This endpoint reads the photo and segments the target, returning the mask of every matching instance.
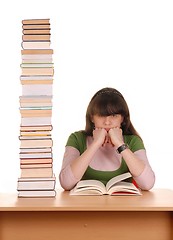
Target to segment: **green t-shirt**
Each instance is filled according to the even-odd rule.
[[[83,180],[88,179],[95,179],[100,181],[104,183],[105,184],[112,178],[123,173],[128,172],[129,172],[129,170],[125,161],[123,158],[120,166],[117,170],[111,171],[104,171],[96,170],[92,168],[89,165],[88,167],[82,178]],[[86,149],[86,136],[84,132],[83,131],[79,131],[71,134],[68,139],[66,146],[71,146],[79,150],[80,154],[82,154]],[[124,142],[128,145],[132,152],[134,152],[141,149],[145,149],[144,146],[143,142],[138,136],[134,135],[124,135]]]

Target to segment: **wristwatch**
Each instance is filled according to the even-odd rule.
[[[121,146],[117,148],[117,151],[119,154],[126,149],[128,149],[129,148],[127,144],[122,144]]]

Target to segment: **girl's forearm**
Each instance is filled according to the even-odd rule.
[[[129,170],[134,177],[137,177],[143,172],[146,165],[144,161],[140,161],[142,160],[140,159],[136,156],[135,155],[130,149],[125,149],[125,150],[121,152],[121,154],[127,165],[129,169]]]
[[[74,160],[71,164],[71,169],[73,173],[75,178],[77,179],[81,179],[86,170],[94,155],[98,149],[100,147],[95,143],[93,142],[86,150],[84,153]]]

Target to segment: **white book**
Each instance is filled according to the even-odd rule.
[[[52,58],[53,54],[22,54],[21,56],[22,60],[27,59],[31,60],[42,59],[46,61],[47,59],[51,59],[52,61]]]
[[[50,49],[50,41],[23,41],[21,44],[22,48],[25,49]]]
[[[20,108],[24,108],[22,109],[28,108],[26,109],[31,108],[32,109],[38,107],[40,109],[44,107],[46,107],[48,110],[48,107],[51,107],[52,109],[52,103],[50,102],[51,103],[43,102],[44,103],[38,102],[31,102],[33,103],[29,102],[21,102],[20,104]]]
[[[24,191],[26,190],[22,190],[18,192],[18,197],[55,197],[56,195],[56,191],[54,190],[28,190]]]
[[[32,126],[47,125],[51,125],[52,123],[52,118],[50,117],[22,117],[21,120],[21,126]]]
[[[37,153],[20,153],[19,156],[21,159],[26,158],[52,158],[52,153],[50,152],[41,152],[43,153],[39,152],[41,153],[35,152]]]
[[[55,189],[56,179],[55,177],[46,177],[48,178],[44,177],[46,178],[18,178],[17,186],[17,190],[53,190]]]
[[[30,95],[46,95],[51,96],[53,93],[53,88],[52,84],[25,84],[27,85],[22,85],[22,94],[23,96]]]
[[[52,108],[52,106],[30,106],[28,107],[21,107],[18,109],[23,110],[51,110]]]
[[[39,139],[37,140],[44,139],[50,139],[51,138],[51,134],[50,136],[19,136],[19,140],[34,140]]]
[[[34,75],[36,76],[32,75],[25,76],[27,75],[21,75],[20,78],[20,80],[53,80],[53,76],[51,75]]]
[[[20,148],[20,154],[26,154],[30,153],[31,154],[36,153],[34,154],[43,153],[52,153],[52,148],[50,147],[47,147],[43,148]]]

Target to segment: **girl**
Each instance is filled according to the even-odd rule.
[[[148,190],[152,188],[155,182],[155,175],[148,161],[145,148],[141,138],[131,123],[129,110],[126,102],[122,94],[114,88],[103,88],[96,93],[92,98],[88,106],[86,114],[86,126],[84,131],[79,131],[72,133],[69,137],[66,145],[62,167],[59,176],[61,186],[66,190],[70,190],[75,186],[78,181],[88,179],[94,179],[102,181],[105,184],[113,177],[126,172],[130,172],[131,173],[136,184],[143,190]]]

